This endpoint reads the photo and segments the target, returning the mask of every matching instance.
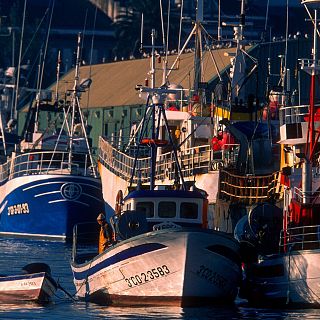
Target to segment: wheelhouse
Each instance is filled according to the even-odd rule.
[[[124,200],[124,204],[123,211],[133,210],[145,213],[148,223],[152,225],[164,222],[171,222],[183,226],[202,226],[206,220],[204,213],[206,214],[206,199],[200,192],[194,191],[172,190],[169,191],[165,190],[138,190],[130,193]]]

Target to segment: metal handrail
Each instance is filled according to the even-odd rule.
[[[310,226],[305,226],[289,228],[286,230],[281,230],[280,235],[280,240],[279,244],[280,252],[288,247],[297,250],[302,250],[313,249],[317,248],[320,249],[320,225],[312,225]]]
[[[9,176],[10,162],[8,161],[2,164],[0,164],[0,183],[4,182],[4,181],[8,180]]]
[[[300,188],[296,187],[294,187],[294,199],[295,199],[301,203],[302,203],[305,201],[310,201],[315,199],[320,196],[320,191],[304,191]]]
[[[95,176],[95,171],[94,164],[92,164],[86,154],[82,153],[73,153],[74,160],[78,157],[81,159],[70,162],[68,161],[69,152],[58,151],[54,152],[50,151],[39,151],[37,152],[29,152],[16,155],[9,160],[10,164],[10,173],[9,178],[11,179],[19,176],[41,174],[73,174],[85,176]]]
[[[306,122],[306,121],[305,117],[308,116],[309,112],[309,105],[298,105],[294,106],[288,106],[282,107],[279,109],[279,113],[280,125],[287,124],[297,123]]]
[[[217,171],[226,165],[235,164],[237,152],[238,154],[239,145],[231,144],[233,145],[226,145],[226,148],[217,152],[213,151],[210,145],[205,145],[184,149],[178,151],[178,157],[182,173],[185,178],[192,177],[197,173],[206,173],[210,171]],[[115,148],[106,140],[100,137],[99,146],[99,156],[100,162],[116,175],[129,182],[131,177],[134,164],[134,157],[128,155]],[[177,174],[174,155],[172,151],[164,153],[157,156],[156,171],[155,179],[161,181],[170,180],[174,180]],[[143,156],[137,159],[136,170],[133,183],[148,183],[150,180],[151,165],[150,167],[150,157]],[[232,152],[228,149],[232,147]]]

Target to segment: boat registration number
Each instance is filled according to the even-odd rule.
[[[197,273],[200,277],[206,280],[216,286],[222,289],[225,288],[227,281],[227,279],[218,273],[203,265],[202,264],[197,272]]]
[[[130,287],[137,286],[167,275],[171,272],[170,271],[169,269],[166,265],[162,265],[147,271],[125,278],[125,280],[129,288]]]
[[[30,212],[29,209],[28,203],[21,203],[23,204],[18,204],[10,206],[8,206],[8,215],[24,214],[28,214]]]

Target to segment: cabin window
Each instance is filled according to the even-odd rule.
[[[147,218],[150,218],[154,217],[154,203],[152,202],[138,202],[136,205],[136,211],[145,213]]]
[[[180,206],[180,216],[181,218],[190,219],[197,219],[198,217],[198,204],[196,203],[182,202]]]
[[[174,202],[165,201],[161,201],[158,206],[158,216],[161,218],[172,218],[176,217],[176,203]]]

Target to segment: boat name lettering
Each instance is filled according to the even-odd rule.
[[[210,169],[213,171],[218,171],[218,170],[223,168],[223,163],[222,161],[218,161],[212,160],[214,161],[211,161],[210,165]]]
[[[27,282],[22,282],[21,284],[22,288],[24,286],[36,286],[36,282],[32,281],[25,281]]]
[[[225,287],[227,280],[227,279],[215,271],[213,271],[209,268],[203,265],[201,265],[199,271],[198,269],[197,273],[200,277],[205,279],[218,287],[222,289]]]
[[[19,204],[13,205],[8,207],[8,215],[24,214],[28,214],[30,213],[28,203],[21,203],[23,204]]]
[[[133,276],[124,279],[127,283],[128,287],[131,287],[140,285],[156,279],[165,276],[170,273],[169,269],[166,265],[162,265],[152,269],[145,272],[142,272]]]

